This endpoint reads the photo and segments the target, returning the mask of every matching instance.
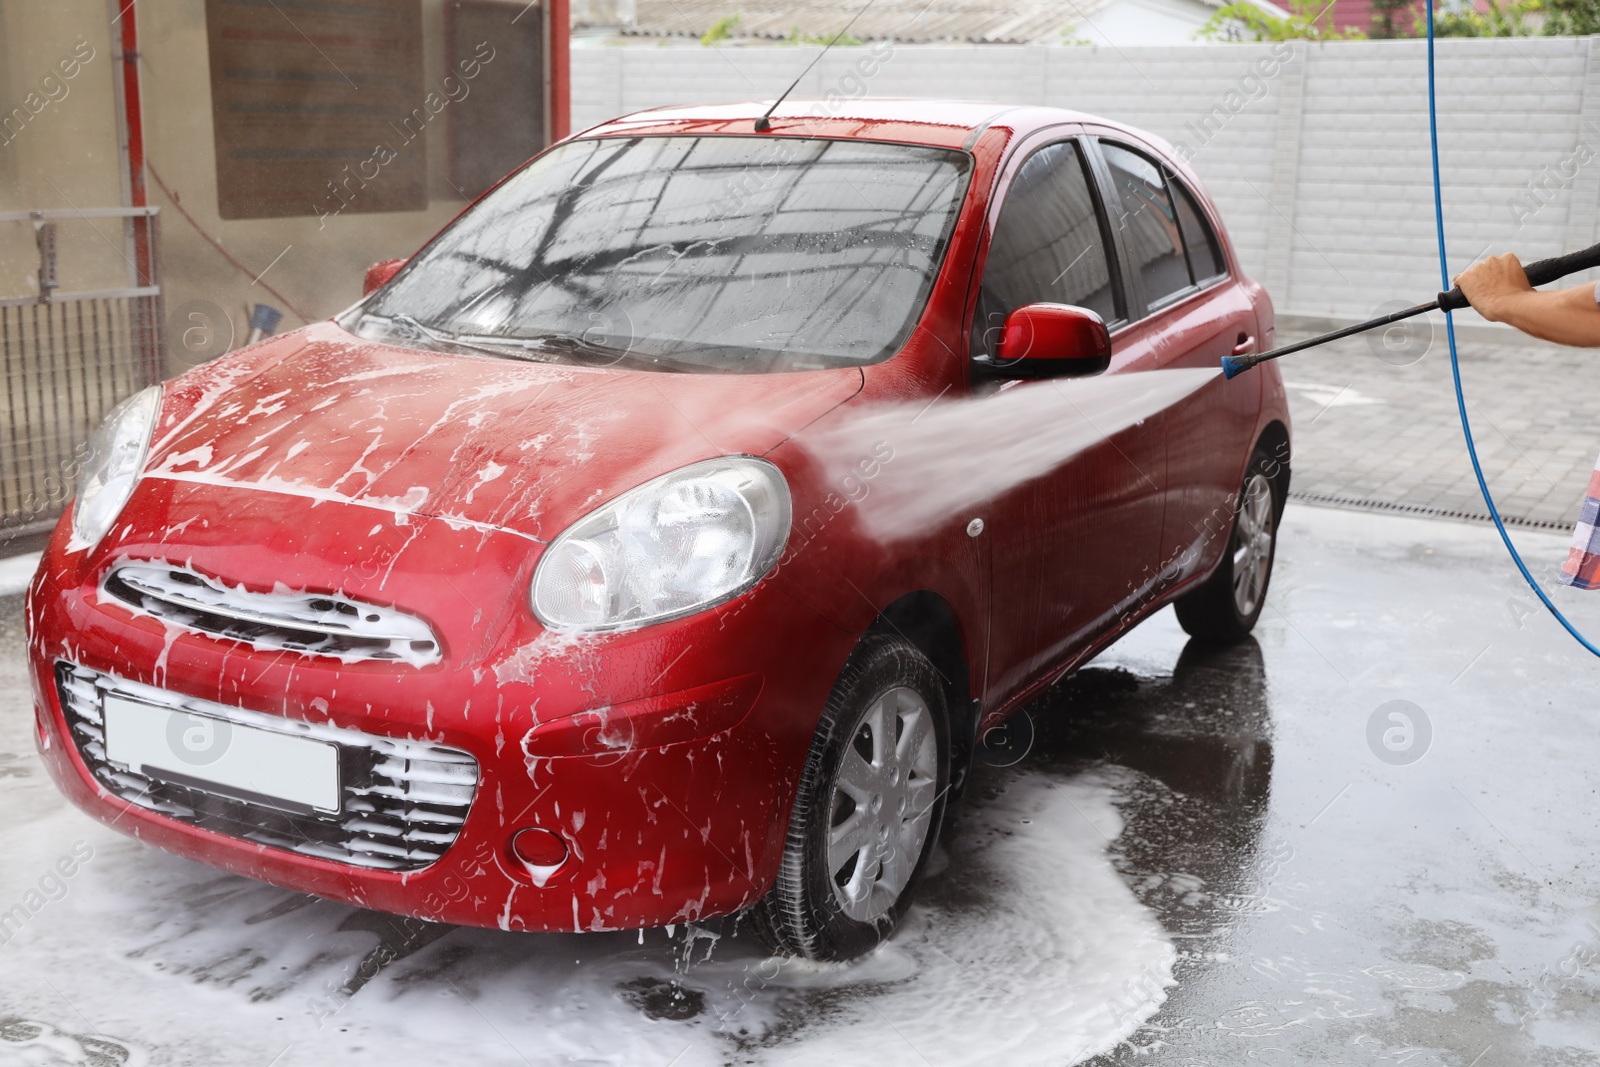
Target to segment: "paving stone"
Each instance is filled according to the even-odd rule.
[[[1376,358],[1359,337],[1287,357],[1282,362],[1294,426],[1294,492],[1345,498],[1371,505],[1414,506],[1486,515],[1462,435],[1443,330],[1439,330],[1433,348],[1412,366],[1394,367]],[[1600,383],[1600,352],[1547,345],[1493,345],[1459,342],[1463,388],[1480,463],[1502,516],[1516,523],[1565,526],[1576,516],[1600,447],[1600,423],[1587,404],[1592,389]],[[1280,345],[1304,336],[1285,333],[1278,338]]]

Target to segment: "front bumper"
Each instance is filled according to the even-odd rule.
[[[383,566],[347,559],[327,549],[328,511],[300,499],[274,498],[272,538],[187,532],[182,548],[121,535],[112,547],[68,555],[64,518],[29,597],[30,665],[40,753],[63,794],[100,821],[159,847],[234,873],[354,905],[448,923],[528,930],[599,930],[661,925],[729,913],[759,900],[774,879],[801,766],[827,693],[855,638],[824,622],[769,581],[717,610],[638,631],[574,638],[543,631],[526,607],[526,589],[540,547],[524,538],[412,516],[402,528],[379,532],[360,552]],[[94,772],[70,726],[57,675],[74,668],[260,716],[459,750],[478,763],[476,789],[455,840],[417,869],[375,869],[218,830],[218,823],[128,800]],[[337,592],[415,612],[439,632],[446,653],[438,664],[355,663],[189,632],[128,610],[99,588],[106,570],[125,559],[172,559],[179,554],[188,566],[233,582]],[[511,837],[529,826],[555,832],[567,843],[570,855],[554,872],[529,869],[510,850]],[[170,485],[144,502],[132,528],[167,530],[166,516],[201,512],[198,488]]]

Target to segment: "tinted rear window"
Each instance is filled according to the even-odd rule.
[[[1168,182],[1175,194],[1179,224],[1196,284],[1205,282],[1226,272],[1226,267],[1217,238],[1208,221],[1198,207],[1189,191],[1179,181]]]
[[[1147,302],[1154,307],[1189,286],[1191,281],[1177,218],[1166,184],[1158,167],[1146,157],[1114,144],[1102,143],[1105,158],[1121,200],[1127,247],[1135,270],[1141,278]]]

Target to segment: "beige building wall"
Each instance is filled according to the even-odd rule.
[[[374,261],[411,254],[465,205],[446,179],[449,109],[428,125],[422,140],[428,167],[428,208],[415,212],[345,213],[320,221],[315,216],[225,221],[218,216],[209,65],[203,0],[163,0],[138,4],[148,202],[160,207],[159,252],[168,328],[169,372],[177,373],[189,363],[180,343],[195,301],[213,305],[229,318],[237,346],[245,340],[250,306],[261,301],[285,312],[280,331],[329,316],[358,299],[365,268]],[[0,123],[0,180],[0,211],[122,206],[125,202],[119,151],[119,107],[115,82],[120,49],[115,0],[0,0],[0,109],[45,104],[37,114],[13,121],[15,137]],[[59,224],[61,290],[119,287],[129,284],[125,227],[115,220],[70,221]],[[0,223],[0,297],[36,293],[38,255],[31,223]],[[422,0],[424,86],[435,87],[445,78],[444,0]],[[72,79],[63,78],[56,63],[74,56],[74,48],[93,50]]]
[[[147,160],[150,167],[149,202],[162,206],[161,249],[169,328],[169,350],[179,350],[172,369],[181,369],[184,307],[194,301],[210,302],[231,318],[238,344],[247,336],[248,307],[260,301],[284,311],[283,331],[336,313],[359,298],[363,274],[373,261],[410,255],[465,205],[445,180],[447,111],[424,132],[429,173],[429,207],[420,212],[344,213],[320,222],[316,216],[224,221],[218,216],[210,85],[203,0],[164,0],[139,5]],[[444,78],[443,0],[423,0],[424,84],[437,85]],[[211,235],[245,270],[232,266],[199,231]],[[294,311],[254,281],[259,279],[277,289]],[[195,221],[192,225],[174,206],[174,198]]]
[[[106,0],[0,0],[0,212],[122,206],[111,34]],[[61,290],[121,287],[129,283],[124,225],[115,219],[58,223],[58,270]],[[38,252],[32,222],[4,222],[0,224],[0,297],[38,293]]]

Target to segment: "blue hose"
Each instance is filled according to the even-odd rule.
[[[1552,602],[1535,580],[1513,544],[1495,505],[1481,468],[1468,418],[1461,382],[1456,342],[1451,311],[1445,310],[1446,325],[1454,387],[1461,422],[1472,465],[1482,496],[1502,540],[1525,580],[1539,599],[1554,617],[1581,645],[1596,656],[1600,656],[1600,649],[1586,639]],[[1434,0],[1427,0],[1428,58],[1428,95],[1433,186],[1442,292],[1451,288],[1444,233],[1436,113],[1434,29]]]

